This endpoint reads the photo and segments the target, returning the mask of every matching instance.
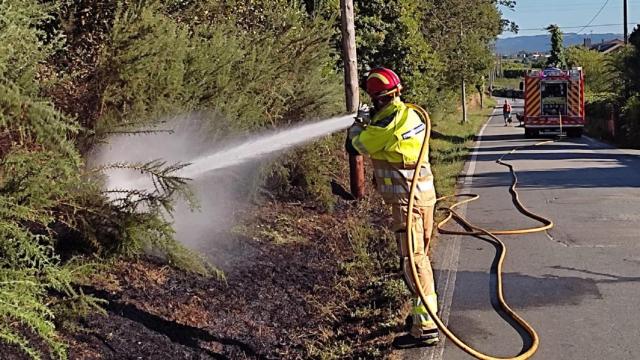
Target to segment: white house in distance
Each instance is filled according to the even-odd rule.
[[[606,54],[613,53],[618,51],[624,47],[624,41],[620,39],[615,39],[607,41],[603,41],[596,44],[592,44],[591,38],[584,38],[584,46],[590,49],[590,50],[594,50]]]

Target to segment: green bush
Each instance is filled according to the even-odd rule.
[[[332,65],[335,54],[330,45],[333,21],[309,15],[299,7],[286,1],[266,2],[257,0],[233,5],[218,2],[202,3],[175,2],[143,4],[136,6],[119,6],[115,16],[112,33],[101,54],[99,65],[103,89],[97,137],[119,126],[138,125],[178,113],[213,110],[218,115],[210,117],[209,126],[212,136],[224,136],[234,133],[284,126],[303,120],[336,114],[343,111],[342,78]],[[312,200],[328,191],[328,182],[306,181],[286,188],[309,195]],[[289,161],[286,169],[265,169],[266,172],[300,172],[303,165]],[[190,14],[197,20],[188,19]]]
[[[0,167],[0,289],[0,340],[17,346],[33,358],[40,358],[40,354],[31,346],[25,332],[33,334],[43,340],[51,349],[51,357],[64,358],[65,346],[55,333],[53,309],[45,304],[50,300],[49,290],[57,290],[64,298],[81,302],[93,302],[88,298],[79,296],[71,286],[71,281],[80,279],[73,274],[81,268],[71,265],[63,265],[54,250],[56,234],[50,224],[66,218],[54,209],[70,198],[75,187],[79,185],[79,156],[66,136],[77,129],[72,122],[54,109],[50,103],[38,97],[40,88],[37,77],[38,67],[53,51],[54,47],[43,44],[40,39],[44,34],[35,27],[47,19],[50,8],[27,1],[18,0],[9,4],[5,2],[0,3],[0,85],[0,133],[2,140]]]
[[[524,64],[521,60],[505,60],[502,65],[503,69],[508,70],[527,70],[528,66]]]
[[[89,309],[97,310],[97,300],[83,294],[74,287],[92,270],[92,266],[72,256],[84,252],[103,256],[118,253],[138,254],[147,245],[158,249],[170,258],[194,264],[193,255],[187,255],[171,236],[170,226],[163,216],[165,210],[170,209],[174,196],[182,190],[183,181],[170,176],[178,168],[161,164],[143,164],[138,170],[152,172],[163,187],[162,191],[134,194],[145,202],[146,212],[136,208],[137,201],[117,206],[105,197],[96,177],[85,174],[82,158],[70,138],[76,135],[79,129],[74,120],[58,111],[51,102],[40,96],[46,83],[41,72],[46,73],[45,60],[52,58],[61,43],[44,31],[54,7],[20,0],[0,4],[0,66],[0,219],[0,340],[15,345],[31,357],[37,359],[48,355],[53,358],[65,358],[65,345],[56,333],[56,324],[66,319],[56,319],[58,314],[79,315]],[[48,346],[50,354],[42,354],[30,343],[34,337]],[[70,249],[70,238],[80,239]]]
[[[522,78],[526,75],[527,71],[527,69],[507,69],[503,70],[503,76],[506,78]]]
[[[613,112],[617,115],[615,141],[621,145],[636,147],[640,138],[640,86],[638,82],[640,70],[640,27],[631,34],[630,45],[615,53],[606,56],[583,50],[571,48],[569,52],[569,60],[585,67],[587,79],[587,113],[590,119],[589,130],[596,135],[606,134],[606,121]],[[589,67],[593,68],[589,72]]]
[[[565,50],[568,66],[572,67],[579,66],[583,68],[585,76],[585,90],[586,96],[600,93],[614,91],[611,87],[610,74],[610,69],[608,63],[611,55],[605,54],[600,52],[579,47],[571,47]]]
[[[610,99],[606,98],[591,97],[585,104],[585,110],[587,118],[586,129],[592,135],[601,138],[608,138],[608,127],[607,122],[611,115],[614,106]]]
[[[21,146],[13,148],[0,162],[0,208],[2,212],[0,220],[0,316],[3,320],[0,329],[0,338],[9,343],[15,344],[34,358],[39,358],[38,353],[29,345],[29,341],[22,330],[26,329],[38,336],[50,346],[55,358],[64,358],[64,346],[55,333],[54,319],[56,314],[46,303],[50,301],[48,291],[53,290],[62,292],[63,296],[76,301],[92,302],[90,298],[78,297],[70,283],[80,280],[74,274],[80,267],[63,265],[54,250],[56,232],[50,225],[58,221],[64,221],[66,214],[56,211],[55,207],[72,199],[74,187],[79,186],[78,168],[75,163],[53,151],[32,151]]]
[[[263,169],[259,178],[259,182],[255,187],[260,187],[273,197],[284,200],[291,200],[306,201],[313,204],[319,211],[332,212],[338,200],[332,191],[331,182],[348,172],[348,161],[344,151],[344,140],[345,134],[338,134],[324,138],[304,147],[292,151],[274,161]]]
[[[271,128],[301,121],[309,118],[335,114],[343,110],[342,80],[338,73],[330,67],[332,51],[329,45],[331,31],[328,23],[320,18],[310,18],[302,11],[295,9],[286,10],[276,4],[276,10],[280,7],[281,12],[269,11],[264,14],[270,21],[283,24],[283,28],[271,30],[257,36],[238,36],[230,33],[228,26],[217,23],[197,26],[193,41],[195,50],[190,60],[188,78],[191,85],[208,84],[195,103],[201,108],[215,109],[230,121],[233,129],[243,131],[267,127]],[[217,68],[211,66],[211,59],[220,64]],[[222,59],[220,53],[226,53]]]
[[[99,66],[103,88],[101,104],[101,114],[98,126],[107,129],[126,123],[134,122],[138,124],[156,120],[159,116],[170,116],[186,110],[185,103],[186,91],[184,87],[185,62],[189,48],[187,29],[172,21],[158,10],[158,6],[148,5],[142,1],[134,5],[127,6],[120,4],[117,9],[110,37],[100,56]]]
[[[164,5],[142,2],[136,6],[120,6],[116,14],[111,36],[101,55],[101,82],[105,83],[101,106],[101,122],[107,128],[122,124],[139,123],[141,119],[156,120],[160,117],[196,110],[214,110],[222,115],[215,118],[212,128],[218,131],[245,131],[265,127],[272,127],[341,111],[342,92],[341,77],[331,67],[332,53],[329,42],[332,31],[330,22],[308,15],[299,8],[282,0],[265,7],[262,1],[255,1],[233,8],[215,2],[194,4],[177,2]],[[183,16],[190,13],[211,14],[212,18],[204,16],[188,24]],[[217,11],[226,11],[228,18],[219,18]],[[252,18],[244,13],[253,9]],[[255,19],[250,24],[240,19]]]
[[[638,147],[638,139],[640,139],[640,94],[636,94],[628,100],[622,110],[622,116],[619,127],[622,132],[622,135],[624,139],[624,145],[629,146]]]

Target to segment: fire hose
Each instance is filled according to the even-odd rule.
[[[537,350],[540,342],[539,337],[533,327],[514,311],[506,302],[503,292],[503,264],[507,251],[505,245],[496,235],[509,235],[526,234],[545,231],[555,226],[552,221],[527,209],[520,200],[516,188],[518,181],[516,173],[512,165],[504,161],[505,156],[515,153],[519,149],[530,146],[524,146],[515,148],[498,159],[497,163],[507,167],[512,177],[512,182],[510,190],[513,202],[520,213],[541,223],[543,226],[527,228],[500,230],[488,230],[472,224],[456,211],[456,208],[479,198],[478,194],[461,194],[439,197],[436,202],[456,198],[467,198],[449,207],[441,208],[448,213],[444,220],[440,221],[436,227],[440,233],[445,234],[473,236],[487,236],[496,242],[499,246],[499,257],[497,265],[497,286],[496,293],[500,308],[520,326],[530,337],[532,342],[529,348],[515,357],[507,358],[494,357],[480,352],[468,345],[452,332],[429,306],[425,306],[428,313],[441,331],[461,349],[477,359],[488,360],[521,360],[530,358]],[[429,115],[423,108],[413,104],[407,105],[417,112],[426,125],[425,137],[411,184],[409,197],[406,238],[413,279],[423,304],[428,304],[427,297],[418,280],[418,274],[414,259],[414,245],[412,240],[413,214],[415,199],[415,193],[421,169],[428,154],[431,129],[431,123]],[[464,227],[465,231],[446,230],[444,227],[452,218]],[[533,146],[537,146],[553,141],[544,141]],[[429,246],[427,242],[425,251],[428,251]]]

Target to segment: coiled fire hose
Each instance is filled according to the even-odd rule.
[[[499,258],[497,265],[497,295],[499,304],[502,309],[510,317],[530,336],[532,342],[529,348],[515,357],[509,358],[494,357],[480,352],[465,343],[452,332],[429,306],[425,306],[428,313],[441,331],[461,349],[477,359],[488,360],[521,360],[530,358],[537,350],[539,345],[539,337],[533,327],[514,311],[510,307],[504,299],[502,274],[503,270],[503,264],[506,254],[506,245],[495,235],[505,235],[526,234],[544,231],[554,226],[552,221],[528,210],[521,202],[516,189],[517,183],[517,176],[512,165],[503,161],[505,156],[512,154],[522,147],[518,147],[501,157],[497,162],[502,165],[508,167],[512,177],[512,184],[509,191],[512,195],[513,202],[518,210],[524,215],[542,223],[542,226],[529,228],[506,230],[487,230],[472,224],[454,210],[462,205],[480,198],[478,194],[462,194],[440,197],[437,202],[452,198],[466,197],[467,199],[460,201],[449,207],[443,208],[448,214],[445,219],[439,222],[436,227],[440,233],[449,234],[475,236],[488,236],[500,245]],[[431,123],[429,115],[423,108],[413,104],[407,104],[410,108],[416,111],[426,125],[425,137],[411,184],[409,197],[406,238],[412,275],[423,304],[428,304],[427,297],[418,280],[418,274],[414,259],[414,245],[412,240],[413,212],[415,200],[414,196],[420,172],[428,153],[431,130]],[[459,231],[447,230],[443,228],[453,218],[464,227],[467,231]],[[533,146],[541,145],[553,141],[544,141]],[[429,244],[425,244],[425,251],[428,251]]]

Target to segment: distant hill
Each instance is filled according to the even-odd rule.
[[[509,38],[499,39],[496,44],[496,50],[499,54],[508,55],[515,54],[520,51],[535,52],[545,52],[550,50],[550,35],[537,35],[535,36],[518,36]],[[624,37],[620,34],[607,33],[603,34],[579,35],[575,33],[566,33],[564,36],[564,44],[567,46],[582,44],[585,36],[590,36],[592,40],[592,45],[602,41],[606,41]]]

